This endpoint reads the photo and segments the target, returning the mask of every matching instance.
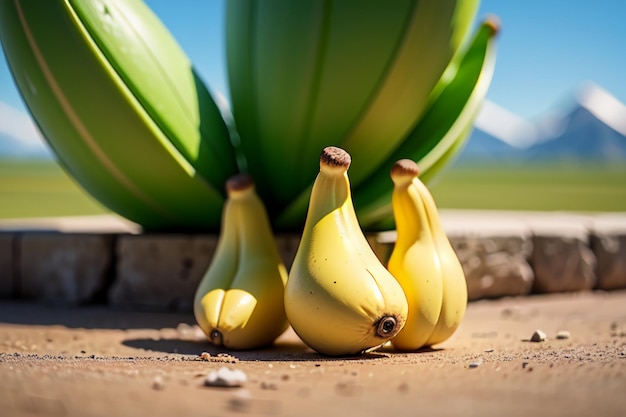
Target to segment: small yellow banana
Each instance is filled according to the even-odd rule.
[[[429,190],[419,178],[415,178],[415,183],[421,195],[427,213],[439,260],[443,283],[443,299],[440,317],[434,330],[426,344],[430,346],[444,342],[456,331],[464,316],[467,306],[468,294],[466,278],[460,261],[441,225],[436,204]]]
[[[383,344],[397,334],[404,324],[408,309],[406,298],[399,284],[374,254],[363,234],[354,211],[347,172],[351,162],[350,155],[341,148],[328,147],[323,150],[320,160],[320,171],[314,183],[303,233],[289,276],[285,292],[285,308],[288,319],[298,336],[309,346],[320,353],[332,356],[356,354],[371,350]]]
[[[238,174],[228,179],[226,186],[228,197],[223,209],[222,226],[218,243],[212,262],[197,289],[194,301],[194,313],[198,324],[213,344],[233,349],[251,349],[271,344],[288,326],[283,301],[287,272],[278,251],[265,208],[257,195],[251,177],[245,174]]]
[[[409,307],[409,313],[405,327],[392,341],[394,347],[400,350],[414,350],[442,342],[452,335],[460,323],[467,305],[467,288],[462,267],[441,226],[436,206],[431,194],[418,177],[418,165],[412,160],[404,159],[396,162],[391,171],[394,187],[392,202],[396,224],[397,240],[389,260],[388,269],[399,281],[407,296]]]

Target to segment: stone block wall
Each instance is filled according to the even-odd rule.
[[[118,237],[115,251],[117,260],[116,267],[116,278],[108,291],[109,301],[113,306],[131,308],[167,308],[173,310],[192,310],[195,291],[209,265],[216,247],[217,240],[214,236],[194,235],[126,235]]]
[[[217,235],[172,234],[51,232],[3,230],[0,223],[0,299],[24,298],[73,305],[100,302],[119,308],[170,311],[191,311],[195,290],[211,262],[218,240]],[[544,293],[626,289],[626,214],[595,216],[576,216],[559,213],[533,216],[527,213],[500,218],[492,213],[455,212],[442,212],[442,222],[465,272],[470,300]],[[393,248],[395,231],[367,235],[370,244],[381,261],[386,262]],[[299,242],[299,235],[278,235],[275,241],[288,269],[291,265]]]
[[[9,233],[0,233],[0,298],[10,298],[16,293],[16,289],[14,287],[14,261],[13,263],[14,255],[14,242],[15,238],[13,234]]]

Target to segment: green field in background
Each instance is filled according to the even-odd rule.
[[[53,161],[30,161],[0,160],[0,218],[37,217],[89,215],[108,213],[108,211],[86,193]]]
[[[555,210],[588,212],[599,211],[626,211],[626,164],[608,164],[572,162],[564,163],[542,164],[477,166],[452,166],[442,173],[430,187],[433,195],[440,207],[453,208],[513,210]]]
[[[556,165],[544,165],[471,167],[451,166],[429,185],[440,208],[479,209],[595,211],[626,211],[626,164],[592,164],[571,163]],[[0,160],[0,218],[89,215],[108,213],[106,209],[84,192],[54,161],[28,161]]]

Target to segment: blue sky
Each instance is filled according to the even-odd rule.
[[[626,102],[626,1],[596,0],[592,2],[577,0],[482,0],[476,22],[490,14],[499,16],[502,26],[498,42],[498,55],[495,73],[487,98],[527,120],[531,120],[573,98],[577,88],[590,80],[610,92],[622,102]],[[214,92],[228,93],[223,44],[223,16],[224,0],[145,0],[168,27],[190,58],[203,78]],[[3,55],[0,59],[0,109],[6,113],[0,116],[0,131],[7,118],[6,107],[25,113],[25,108],[11,78]]]

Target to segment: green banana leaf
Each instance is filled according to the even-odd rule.
[[[497,23],[489,19],[480,26],[469,45],[457,55],[433,90],[424,114],[418,123],[396,150],[385,160],[376,166],[376,171],[359,184],[353,186],[353,200],[361,226],[368,231],[383,230],[393,224],[393,212],[391,206],[391,194],[393,190],[393,184],[390,177],[390,169],[398,159],[408,158],[418,161],[422,172],[421,177],[426,181],[433,177],[455,154],[462,146],[472,127],[473,123],[490,83],[495,63],[495,35],[497,31]],[[308,204],[309,188],[296,199],[276,219],[276,229],[285,229],[296,228],[300,224],[302,215]]]
[[[191,67],[188,60],[145,5],[138,1],[104,0],[100,2],[49,0],[43,2],[1,0],[0,5],[0,40],[16,84],[34,119],[62,165],[83,188],[109,209],[149,229],[191,229],[218,230],[224,197],[223,180],[237,170],[228,131],[215,104]]]
[[[415,128],[395,151],[377,169],[375,173],[354,190],[354,204],[362,226],[368,230],[377,229],[375,223],[381,221],[385,217],[393,218],[391,203],[391,196],[394,187],[389,174],[394,163],[399,159],[408,158],[418,162],[421,172],[420,176],[424,182],[428,182],[455,154],[454,150],[460,149],[468,137],[490,83],[495,65],[495,36],[498,31],[498,23],[492,20],[486,20],[478,29],[468,49],[455,60],[433,91],[433,98],[422,118]]]
[[[352,154],[351,179],[355,185],[371,174],[371,168],[390,154],[416,123],[425,107],[429,95],[462,42],[476,12],[478,0],[403,0],[384,2],[378,0],[326,1],[249,0],[226,2],[226,43],[228,71],[233,111],[248,169],[258,185],[258,190],[273,218],[308,188],[318,171],[319,152],[327,145],[341,146]]]

